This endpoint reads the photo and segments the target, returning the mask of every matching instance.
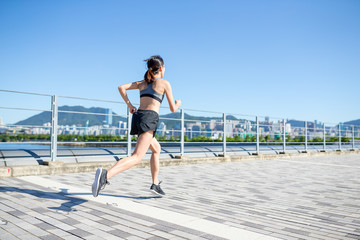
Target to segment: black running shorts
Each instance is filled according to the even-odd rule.
[[[158,113],[152,110],[138,110],[133,114],[130,134],[133,135],[140,135],[145,132],[150,131],[154,131],[153,133],[153,137],[155,137],[155,135],[159,120],[159,116]]]

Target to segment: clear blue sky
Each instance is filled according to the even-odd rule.
[[[4,89],[113,100],[121,100],[116,87],[123,83],[141,80],[146,69],[143,60],[154,54],[159,54],[164,58],[166,66],[165,78],[171,82],[176,100],[181,98],[184,108],[278,117],[303,120],[315,120],[336,123],[360,118],[360,82],[360,1],[356,0],[232,1],[121,1],[117,0],[97,1],[75,0],[54,1],[2,0],[0,6],[0,89]],[[15,98],[0,92],[0,106],[17,106],[37,105],[19,96]],[[6,124],[23,119],[21,112],[0,110],[0,116]],[[138,102],[138,93],[130,93],[131,101]]]

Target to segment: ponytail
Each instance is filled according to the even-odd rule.
[[[155,78],[155,76],[159,71],[162,66],[164,66],[164,62],[162,58],[160,56],[156,55],[157,56],[153,56],[148,59],[145,60],[147,63],[148,70],[146,72],[144,76],[144,80],[148,83],[150,83],[154,82]]]
[[[147,70],[144,76],[144,80],[148,83],[150,83],[154,82],[155,78],[154,72],[153,74],[151,67],[149,70]]]

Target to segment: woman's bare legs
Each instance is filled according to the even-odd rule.
[[[152,152],[150,163],[151,171],[152,178],[153,184],[158,185],[158,181],[159,165],[159,158],[161,150],[161,147],[159,143],[156,139],[157,138],[153,138],[150,145],[150,148]]]
[[[107,179],[109,179],[117,174],[122,172],[140,163],[142,159],[149,147],[152,142],[153,138],[153,131],[147,131],[149,132],[142,133],[139,137],[134,151],[132,155],[128,157],[124,158],[116,163],[113,167],[108,170],[107,175]]]

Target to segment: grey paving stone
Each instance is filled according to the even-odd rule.
[[[68,236],[69,234],[68,232],[60,229],[52,229],[48,230],[48,232],[60,237]]]
[[[105,225],[109,227],[111,227],[115,225],[118,225],[119,223],[120,222],[116,222],[109,220],[105,219],[101,219],[101,220],[96,221],[101,224]]]
[[[68,217],[67,217],[63,220],[61,221],[67,224],[72,226],[74,225],[81,224],[81,222],[72,218]]]
[[[128,240],[143,240],[143,238],[136,236],[131,236],[129,237],[125,238]]]
[[[355,239],[360,239],[360,232],[359,234],[349,233],[348,234],[347,233],[345,237]]]
[[[83,238],[78,237],[71,235],[67,236],[64,236],[63,239],[66,240],[82,240]]]
[[[56,229],[56,227],[52,225],[48,224],[44,222],[39,223],[33,225],[36,226],[44,230]]]
[[[199,235],[193,234],[187,232],[179,231],[181,230],[177,230],[170,232],[174,235],[182,237],[188,239],[194,239],[199,236],[204,235],[203,233]]]
[[[65,231],[68,231],[76,229],[72,226],[64,223],[59,223],[61,224],[56,224],[56,227]]]
[[[45,231],[38,227],[34,226],[31,228],[27,229],[27,231],[28,231],[32,234],[36,236],[44,236],[48,234],[49,233]]]
[[[226,238],[223,238],[209,234],[205,234],[200,236],[203,238],[213,240],[226,240]],[[241,239],[241,236],[238,237]],[[235,236],[234,237],[235,239]]]
[[[177,229],[171,228],[171,227],[158,224],[151,226],[151,229],[162,230],[160,231],[166,232],[170,232],[175,230]]]
[[[11,211],[7,211],[7,213],[14,216],[19,217],[26,215],[25,213],[17,210],[13,210]]]
[[[298,234],[302,235],[307,236],[311,233],[310,232],[302,231],[300,230],[287,227],[282,230],[285,231]]]
[[[242,225],[258,229],[263,229],[267,227],[264,225],[259,224],[245,221],[241,223],[243,224]]]
[[[164,239],[165,240],[168,238],[164,238],[157,236],[153,236],[147,239],[148,240],[159,240]],[[174,239],[176,238],[172,238],[170,239]]]
[[[213,217],[206,217],[203,219],[207,220],[219,223],[224,223],[226,220],[221,219]]]
[[[11,234],[6,231],[5,231],[2,229],[0,229],[0,234],[3,239],[10,240],[17,240],[20,239]]]
[[[90,233],[87,231],[86,231],[79,229],[74,229],[72,230],[67,231],[67,232],[72,234],[73,235],[77,237],[85,238],[90,235],[92,234]]]
[[[163,238],[166,239],[170,239],[175,237],[177,236],[170,233],[165,232],[157,230],[150,232],[150,234],[155,235],[157,237]]]
[[[18,227],[14,225],[13,225],[8,227],[7,226],[6,231],[9,233],[15,236],[17,236],[29,234],[29,233],[21,228]]]
[[[63,239],[59,237],[54,235],[44,235],[46,236],[41,236],[40,239],[47,240],[61,240]]]
[[[22,240],[41,240],[41,238],[33,235],[24,235],[22,236],[16,236],[18,237]]]
[[[120,230],[118,229],[113,230],[107,232],[115,236],[123,238],[127,238],[127,237],[131,236],[131,234]]]

